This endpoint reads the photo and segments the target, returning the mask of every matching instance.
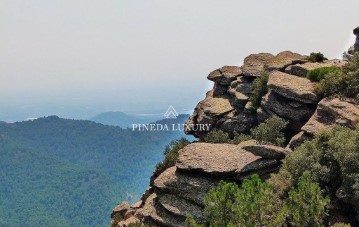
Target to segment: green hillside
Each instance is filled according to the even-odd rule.
[[[123,200],[136,201],[148,184],[148,180],[155,164],[161,160],[164,146],[172,140],[184,136],[182,132],[170,132],[166,131],[150,132],[137,132],[112,126],[107,126],[89,121],[69,120],[52,116],[31,121],[12,123],[14,124],[0,123],[0,226],[21,226],[26,222],[25,226],[107,226],[109,222],[109,212],[119,202]],[[181,115],[172,123],[183,123],[188,116]]]

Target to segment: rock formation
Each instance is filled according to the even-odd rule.
[[[205,222],[203,211],[205,194],[221,180],[233,181],[239,183],[244,178],[255,172],[263,176],[277,170],[280,164],[280,160],[284,158],[287,152],[284,148],[268,145],[257,145],[255,141],[249,141],[239,145],[227,144],[194,143],[186,146],[180,151],[176,165],[167,169],[156,178],[153,183],[153,192],[143,200],[131,206],[127,203],[123,203],[114,209],[112,215],[111,214],[113,226],[125,226],[129,223],[142,222],[148,223],[157,226],[183,226],[187,216],[191,215],[200,223]]]
[[[308,71],[317,68],[331,66],[342,67],[346,61],[334,60],[329,60],[319,63],[308,62],[305,57],[299,54],[287,51],[274,55],[267,53],[253,54],[245,58],[243,66],[225,66],[215,70],[206,77],[214,83],[213,89],[207,92],[205,99],[199,102],[186,124],[211,124],[210,130],[217,129],[230,133],[248,133],[251,129],[271,116],[276,115],[290,122],[285,132],[291,137],[287,148],[266,144],[260,144],[253,140],[243,142],[238,145],[228,144],[210,144],[202,141],[208,131],[192,131],[188,127],[186,133],[196,136],[200,141],[188,145],[180,151],[176,164],[159,174],[154,174],[150,187],[139,202],[132,205],[124,203],[115,208],[111,217],[113,226],[127,226],[131,223],[139,222],[152,224],[156,226],[184,226],[185,219],[190,213],[199,224],[205,222],[204,211],[204,198],[207,192],[222,180],[231,181],[240,184],[243,179],[254,173],[258,174],[263,178],[278,170],[282,160],[286,154],[322,129],[328,129],[338,124],[352,127],[359,122],[359,105],[353,100],[330,97],[321,100],[314,92],[316,84],[307,79],[306,75]],[[267,86],[269,91],[263,96],[258,109],[254,111],[249,108],[253,81],[265,71],[269,73]]]

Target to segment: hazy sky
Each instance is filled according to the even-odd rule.
[[[203,98],[211,84],[205,79],[210,71],[224,65],[241,65],[244,57],[251,53],[264,52],[276,53],[283,50],[290,50],[305,54],[315,51],[320,51],[330,58],[338,57],[353,41],[352,29],[359,25],[359,1],[303,0],[299,1],[289,0],[180,0],[176,1],[164,0],[81,0],[0,0],[0,120],[10,121],[53,114],[73,118],[87,118],[104,111],[117,110],[134,113],[160,113],[165,111],[169,105],[174,105],[179,113],[192,110],[197,102]]]

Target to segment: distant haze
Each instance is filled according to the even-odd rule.
[[[182,1],[154,0],[108,0],[104,1],[84,0],[0,0],[0,120],[13,121],[54,114],[63,117],[79,119],[88,119],[102,112],[109,111],[120,111],[137,114],[160,114],[165,112],[169,105],[173,105],[179,113],[189,113],[212,85],[205,79],[210,71],[224,65],[241,65],[244,57],[251,53],[264,52],[276,53],[286,49],[304,54],[321,51],[329,58],[338,57],[353,41],[352,29],[359,25],[359,0],[340,1],[314,0],[290,1],[286,0],[216,1],[210,0]]]

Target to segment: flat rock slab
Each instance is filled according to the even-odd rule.
[[[207,79],[215,82],[216,83],[227,86],[239,76],[242,74],[241,68],[236,66],[224,66],[220,68],[216,70],[215,70],[208,75]]]
[[[316,103],[320,100],[314,92],[315,84],[309,80],[305,78],[293,76],[279,71],[273,71],[269,76],[268,87],[274,91],[278,94],[290,99],[305,103]]]
[[[202,172],[209,174],[221,176],[230,175],[240,171],[253,162],[261,158],[261,157],[253,154],[242,149],[239,146],[231,144],[222,144],[200,143],[193,143],[186,146],[179,152],[179,156],[176,165],[178,169],[185,170],[194,170]]]
[[[301,55],[297,53],[294,53],[290,51],[284,51],[282,52],[281,52],[275,56],[269,59],[266,64],[266,69],[270,71],[275,70],[283,70],[287,67],[293,64],[302,63],[306,62],[305,61],[305,56]]]
[[[336,125],[340,125],[352,128],[359,122],[359,106],[349,100],[341,100],[335,97],[329,97],[319,101],[316,112],[302,128],[303,131],[312,135],[313,135],[322,130],[330,129]]]
[[[287,67],[293,64],[301,63],[305,63],[305,57],[299,54],[288,51],[283,51],[276,55],[275,56],[269,53],[252,54],[245,58],[242,68],[243,75],[247,76],[256,77],[260,76],[264,71],[283,70]]]
[[[275,159],[279,160],[284,158],[286,156],[287,152],[284,148],[277,146],[265,144],[258,144],[256,140],[248,140],[250,141],[245,141],[239,144],[238,146],[243,149],[257,156],[259,156],[263,158],[264,159]]]
[[[306,77],[308,71],[313,70],[318,68],[327,67],[336,67],[340,68],[344,66],[346,63],[345,61],[339,60],[325,60],[327,61],[319,62],[309,62],[302,64],[297,64],[288,66],[285,70],[286,73],[293,75],[302,77]]]

